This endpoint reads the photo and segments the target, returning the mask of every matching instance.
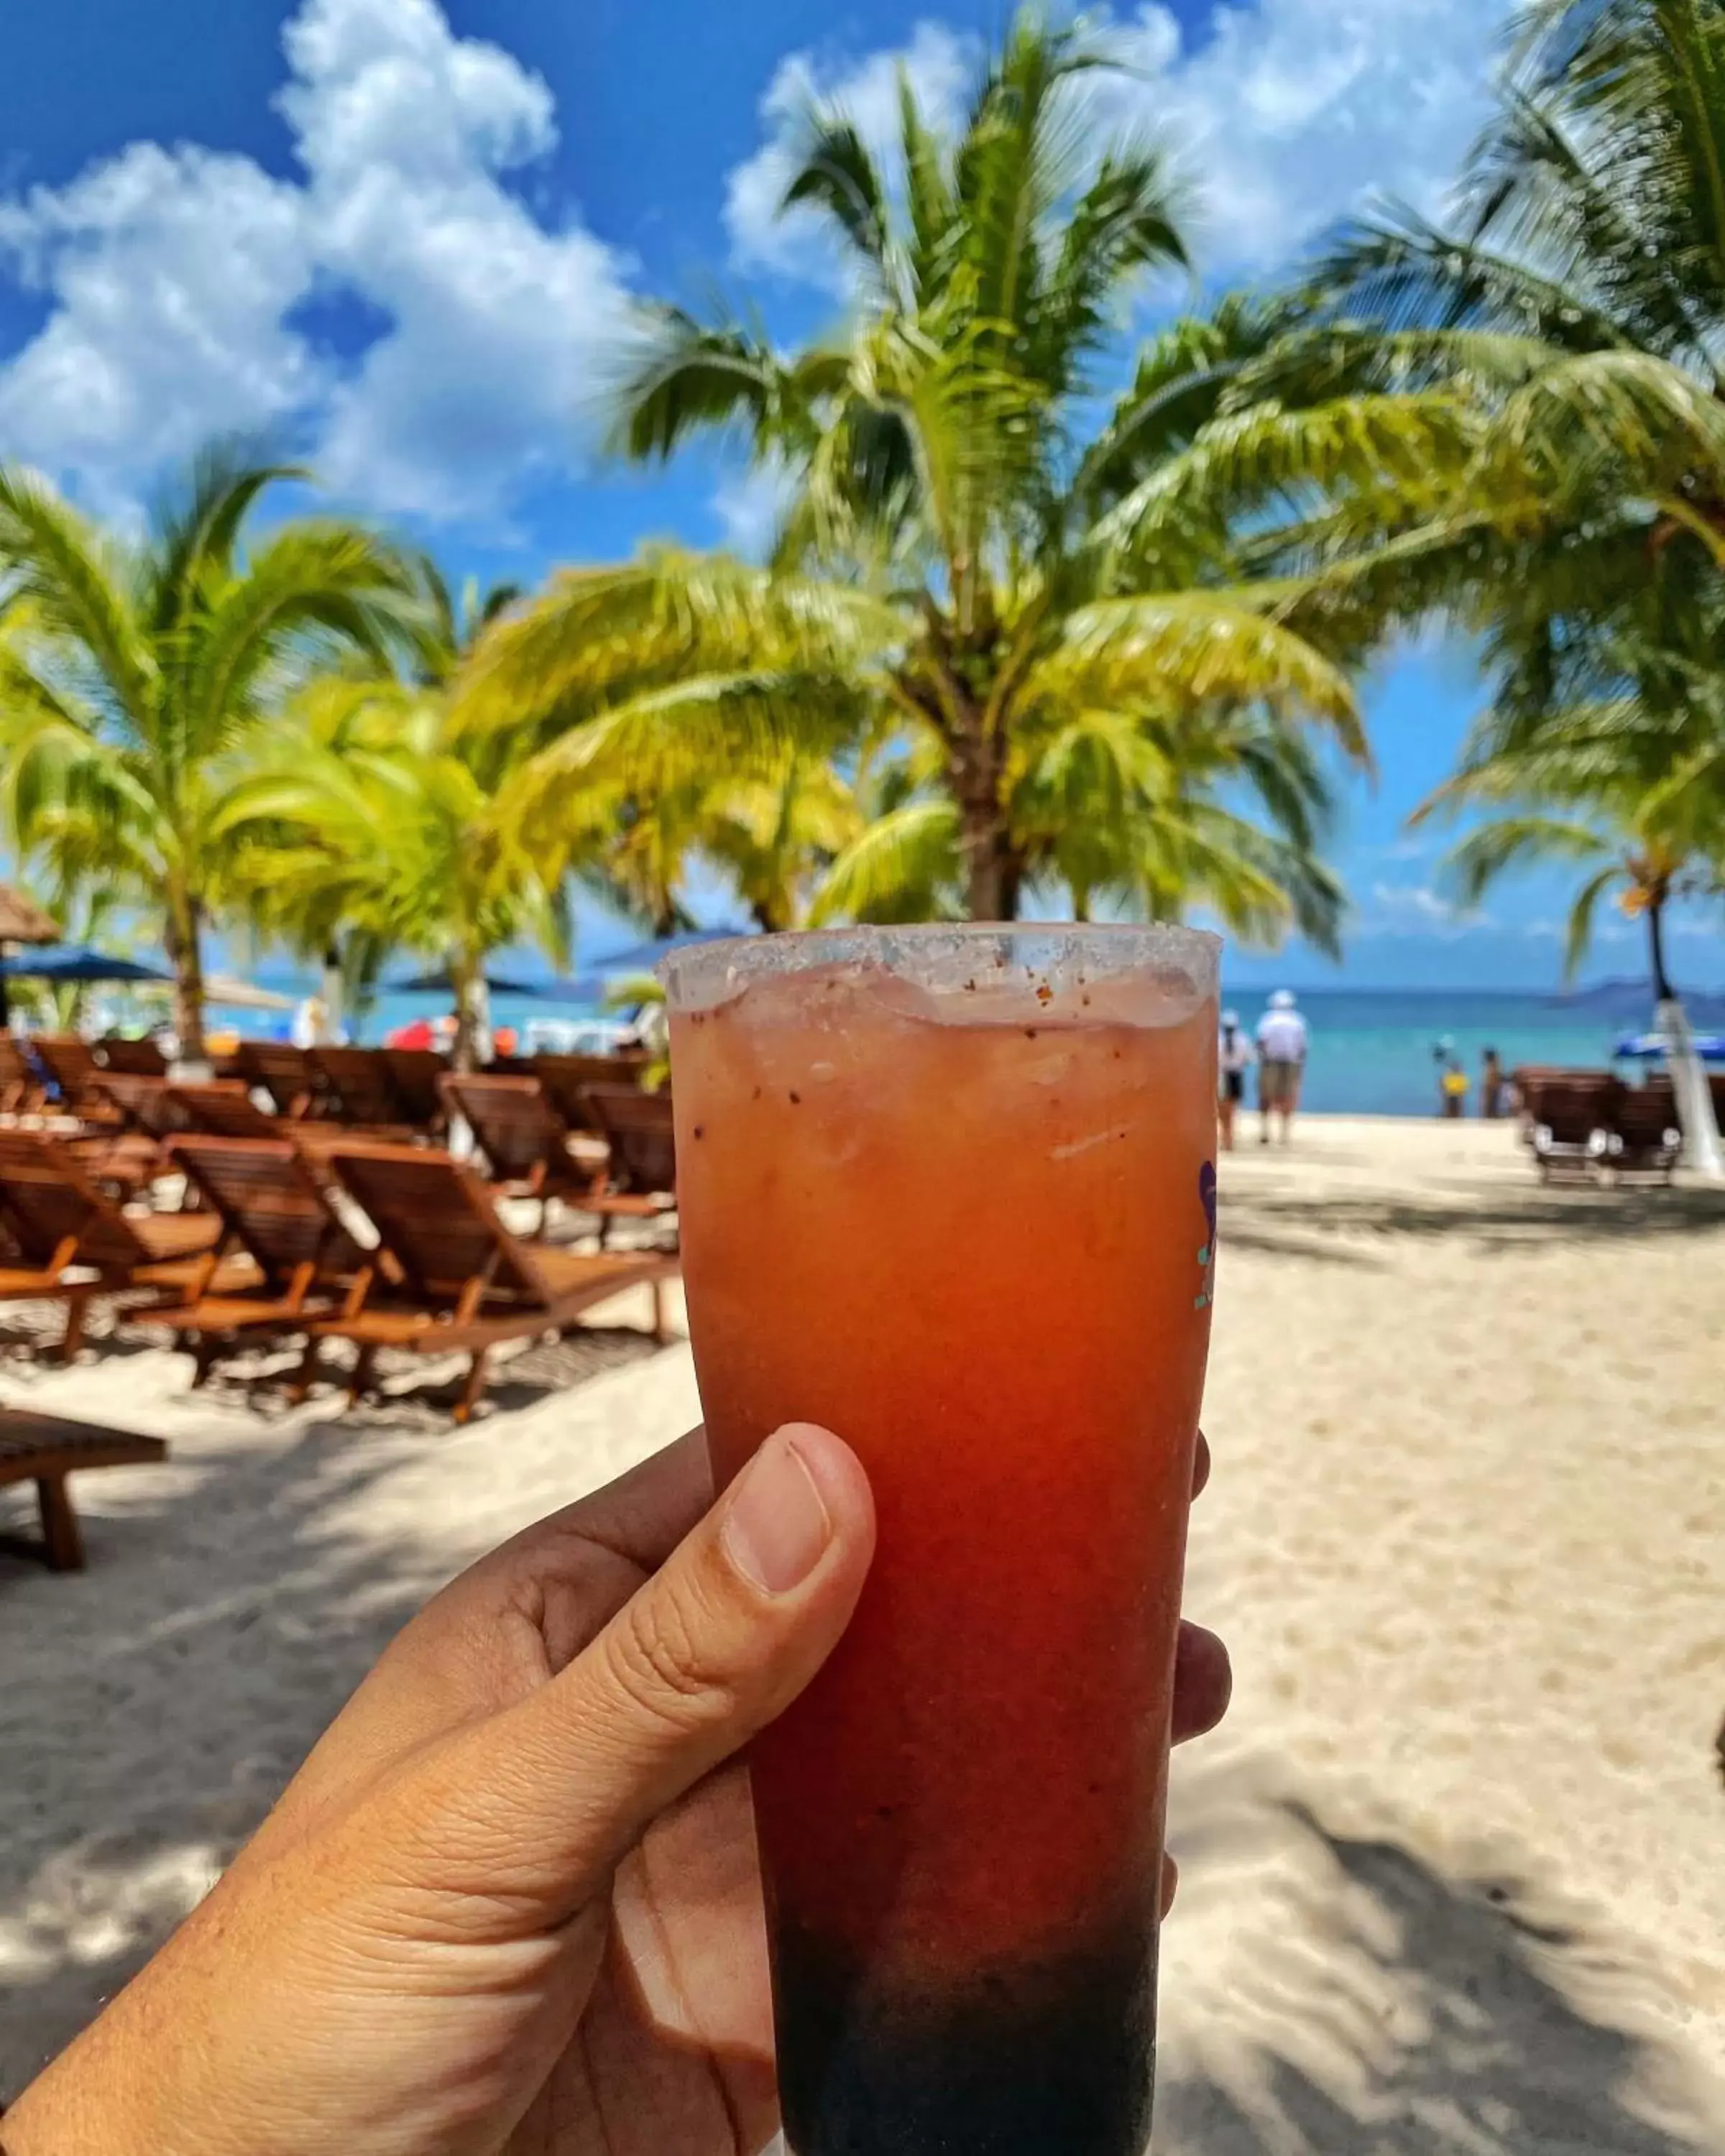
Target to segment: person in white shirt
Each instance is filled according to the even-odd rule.
[[[1222,1012],[1219,1034],[1219,1091],[1218,1110],[1220,1147],[1225,1151],[1234,1151],[1235,1116],[1245,1094],[1245,1074],[1255,1060],[1255,1052],[1235,1010]]]
[[[1260,1143],[1269,1143],[1272,1113],[1280,1116],[1282,1142],[1289,1142],[1308,1050],[1309,1032],[1291,992],[1285,989],[1275,991],[1255,1032],[1259,1065],[1259,1101],[1261,1116]]]

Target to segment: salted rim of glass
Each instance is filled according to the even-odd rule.
[[[1147,970],[1178,969],[1199,1001],[1217,993],[1223,938],[1210,932],[1163,924],[1088,923],[950,924],[933,923],[745,935],[691,945],[666,954],[655,969],[674,1011],[708,1009],[731,1000],[760,979],[829,966],[880,967],[933,993],[959,990],[973,983],[980,967],[1015,972],[1054,988]]]

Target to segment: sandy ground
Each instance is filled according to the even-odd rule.
[[[1725,1697],[1725,1199],[1697,1191],[1542,1191],[1504,1129],[1308,1118],[1291,1152],[1250,1146],[1223,1163],[1222,1262],[1208,1417],[1217,1472],[1195,1521],[1189,1606],[1229,1635],[1239,1676],[1230,1725],[1178,1763],[1171,1825],[1183,1888],[1165,1940],[1158,2152],[1171,2156],[1676,2156],[1725,2150],[1725,1801],[1712,1749]],[[456,1435],[423,1402],[340,1419],[326,1405],[273,1414],[234,1387],[189,1396],[184,1363],[123,1335],[64,1374],[7,1363],[0,1395],[155,1430],[174,1440],[172,1466],[86,1478],[90,1572],[62,1578],[0,1556],[0,2088],[12,2089],[71,2034],[203,1890],[391,1631],[437,1583],[505,1533],[616,1472],[695,1419],[687,1349],[649,1352],[625,1306],[590,1344],[536,1350],[495,1388],[500,1412]]]

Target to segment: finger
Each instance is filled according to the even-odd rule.
[[[861,1465],[838,1437],[809,1425],[790,1425],[768,1439],[732,1487],[653,1576],[559,1676],[439,1754],[434,1789],[423,1789],[418,1846],[436,1851],[438,1868],[540,1925],[561,1923],[582,1906],[651,1820],[781,1712],[824,1662],[850,1619],[874,1548],[873,1502]]]
[[[1175,1860],[1165,1853],[1163,1858],[1160,1892],[1160,1916],[1165,1919],[1168,1914],[1174,1900],[1178,1884],[1178,1867]]]
[[[1194,1500],[1201,1496],[1211,1476],[1211,1455],[1205,1435],[1200,1430],[1197,1436],[1194,1451],[1192,1494]]]
[[[608,1486],[539,1521],[473,1564],[437,1594],[389,1646],[370,1676],[317,1743],[251,1845],[254,1855],[306,1830],[333,1804],[351,1802],[413,1751],[470,1722],[484,1722],[539,1687],[579,1652],[696,1524],[711,1502],[712,1486],[704,1430],[698,1427]]]
[[[1179,1625],[1174,1676],[1172,1738],[1178,1744],[1203,1735],[1214,1728],[1224,1716],[1231,1694],[1231,1666],[1227,1648],[1217,1634],[1184,1620]]]

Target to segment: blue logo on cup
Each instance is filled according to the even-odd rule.
[[[1214,1163],[1206,1161],[1199,1173],[1199,1194],[1209,1230],[1208,1239],[1197,1252],[1197,1260],[1204,1276],[1203,1286],[1194,1303],[1194,1311],[1207,1309],[1212,1300],[1214,1250],[1216,1236],[1218,1178]]]

